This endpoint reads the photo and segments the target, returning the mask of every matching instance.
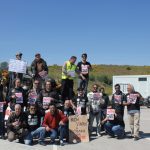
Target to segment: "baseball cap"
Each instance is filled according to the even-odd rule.
[[[20,52],[18,52],[17,51],[16,56],[20,56],[20,58],[23,54]]]

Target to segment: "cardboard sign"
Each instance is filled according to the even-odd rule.
[[[128,102],[129,102],[133,104],[135,104],[137,100],[138,95],[136,94],[130,94],[129,96],[128,94],[127,101]]]
[[[69,141],[70,143],[85,142],[89,142],[89,138],[88,127],[88,120],[87,115],[81,115],[79,116],[75,115],[73,116],[69,116]]]
[[[115,109],[107,109],[107,116],[108,120],[114,120]]]
[[[121,103],[121,101],[122,95],[114,95],[114,102],[117,103]]]
[[[4,103],[2,102],[0,102],[0,112],[3,112]]]
[[[88,74],[89,70],[88,72],[88,65],[84,65],[82,64],[81,68],[81,72],[84,74]]]
[[[16,99],[16,103],[18,104],[22,104],[23,102],[23,98],[22,93],[15,93]]]
[[[10,58],[9,65],[9,69],[8,70],[12,72],[21,73],[22,73],[26,74],[27,64],[27,63],[28,62],[19,60],[11,59]]]

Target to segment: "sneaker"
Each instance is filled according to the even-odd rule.
[[[40,144],[38,145],[46,146],[46,143],[42,141],[37,142]]]
[[[99,133],[97,133],[97,137],[101,137],[102,135]]]
[[[3,135],[1,135],[0,138],[1,139],[5,140],[5,136]]]
[[[51,140],[50,143],[51,144],[55,144],[55,140]]]
[[[135,141],[139,140],[139,137],[134,137],[134,141]]]
[[[64,146],[64,144],[63,140],[60,140],[60,146]]]

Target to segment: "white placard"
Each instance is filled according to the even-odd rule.
[[[75,71],[68,71],[68,75],[72,76],[70,77],[75,77]]]
[[[53,99],[54,98],[48,97],[43,97],[43,106],[46,106],[50,104]]]
[[[42,79],[44,79],[48,78],[48,76],[47,71],[43,71],[45,70],[42,71],[38,73]]]
[[[136,103],[138,96],[137,94],[131,94],[127,96],[127,102],[134,104]]]
[[[22,104],[23,102],[23,97],[22,93],[15,93],[16,99],[16,103],[18,104]]]
[[[27,62],[25,61],[20,60],[10,59],[9,64],[9,71],[18,73],[22,73],[26,74],[27,64]]]
[[[122,95],[116,95],[115,93],[114,97],[114,101],[117,105],[117,103],[121,103],[121,101]]]
[[[116,109],[107,109],[107,116],[108,120],[114,120],[115,110]]]

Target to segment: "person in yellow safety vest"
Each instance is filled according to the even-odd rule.
[[[72,99],[74,96],[73,87],[74,83],[73,78],[74,80],[75,76],[76,73],[79,74],[81,73],[78,71],[76,66],[75,63],[77,59],[77,57],[76,56],[72,56],[69,60],[70,61],[66,61],[63,66],[62,69],[62,89],[61,91],[62,101],[65,102],[65,100],[72,100]]]

